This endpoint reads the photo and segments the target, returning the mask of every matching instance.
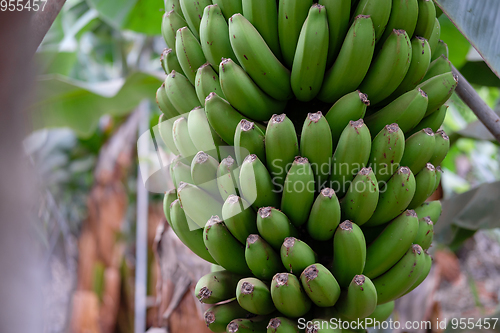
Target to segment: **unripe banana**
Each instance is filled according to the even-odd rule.
[[[181,15],[182,11],[179,8],[175,10],[171,10],[165,13],[162,20],[161,31],[163,37],[168,47],[175,51],[176,45],[176,34],[177,30],[188,25]]]
[[[416,26],[418,17],[418,5],[417,0],[392,0],[391,12],[390,15],[389,20],[380,41],[381,42],[385,41],[394,29],[401,29],[407,32],[408,36],[412,36]]]
[[[251,208],[248,202],[238,196],[230,195],[226,200],[222,208],[222,216],[228,229],[235,238],[244,245],[249,235],[258,233],[256,222],[256,213]]]
[[[242,5],[242,0],[212,0],[214,4],[217,4],[220,8],[226,20],[229,20],[231,16],[237,13],[241,13],[243,12]]]
[[[407,135],[411,135],[425,128],[431,128],[435,132],[437,132],[443,123],[445,118],[448,107],[447,105],[442,105],[437,111],[422,119],[419,124],[410,131]],[[434,137],[437,138],[437,136]]]
[[[245,260],[245,250],[243,245],[231,235],[224,222],[217,216],[212,216],[208,221],[203,232],[203,238],[205,245],[209,252],[219,265],[232,272],[240,274],[250,274],[251,272]]]
[[[253,275],[262,280],[271,280],[273,276],[279,272],[284,271],[280,255],[262,238],[257,234],[250,234],[246,240],[245,255],[246,261]]]
[[[371,105],[367,95],[362,93],[358,90],[356,90],[343,96],[339,99],[334,104],[325,115],[325,119],[327,120],[331,130],[332,142],[336,144],[341,136],[342,132],[349,123],[349,121],[354,121],[364,117],[368,106]]]
[[[219,67],[220,84],[223,92],[229,102],[233,106],[244,115],[253,119],[261,121],[268,120],[273,113],[282,111],[287,103],[272,98],[255,83],[245,70],[239,66],[231,59],[223,59]]]
[[[302,273],[304,269],[318,261],[317,260],[317,254],[312,250],[308,244],[294,237],[286,237],[281,247],[280,252],[282,262],[284,266],[289,272],[298,276]]]
[[[236,297],[236,288],[240,280],[243,276],[223,269],[222,271],[212,272],[205,275],[198,280],[195,289],[195,295],[199,300],[201,302],[207,304],[213,304]]]
[[[436,168],[436,177],[435,186],[433,190],[433,193],[437,190],[439,186],[441,181],[442,173],[443,172],[441,167],[439,166],[437,167]]]
[[[191,218],[198,226],[203,227],[213,215],[221,216],[222,204],[215,198],[197,186],[187,183],[183,183],[181,182],[178,189],[178,196],[185,211],[187,216]]]
[[[194,145],[189,135],[188,128],[188,124],[187,119],[183,117],[179,117],[173,124],[172,130],[174,143],[179,151],[183,157],[191,161],[198,151]]]
[[[361,118],[357,121],[350,121],[342,133],[332,159],[332,168],[330,180],[330,187],[334,188],[340,197],[347,191],[349,184],[360,169],[366,166],[370,155],[371,145],[371,138],[369,130]]]
[[[393,311],[395,306],[395,301],[391,301],[386,303],[378,305],[377,306],[372,314],[367,317],[366,316],[365,323],[366,323],[368,327],[374,326],[376,322],[383,322],[387,320],[391,315]]]
[[[185,245],[199,257],[211,263],[217,263],[207,250],[203,241],[203,230],[199,228],[193,230],[189,224],[187,218],[179,200],[177,199],[170,204],[170,217],[169,221],[174,232]]]
[[[226,333],[244,333],[265,332],[267,325],[272,316],[268,315],[263,316],[259,316],[248,318],[241,318],[235,319],[229,323],[226,329]]]
[[[406,167],[400,167],[394,175],[389,180],[385,185],[385,187],[381,187],[379,200],[375,211],[371,218],[367,221],[365,225],[370,227],[380,225],[386,223],[400,214],[405,210],[412,199],[415,191],[415,178],[410,168]]]
[[[442,212],[442,206],[441,201],[437,200],[435,201],[425,202],[420,206],[414,209],[417,214],[419,219],[421,219],[427,216],[432,220],[434,224],[437,222]]]
[[[431,163],[427,163],[425,167],[415,176],[416,188],[414,196],[412,200],[408,206],[411,210],[419,206],[434,192],[436,179],[436,171],[435,167]]]
[[[196,107],[202,106],[199,101],[194,87],[185,76],[179,73],[172,71],[165,80],[165,85],[167,94],[170,101],[179,113],[180,114],[188,113],[189,112]]]
[[[333,63],[338,54],[349,28],[351,0],[320,0],[318,3],[326,8],[327,12],[329,32],[329,42],[328,51],[327,66],[330,67]]]
[[[375,34],[375,42],[378,42],[381,38],[388,23],[391,14],[392,0],[361,0],[358,5],[353,15],[355,17],[359,15],[369,15],[373,22]],[[402,29],[402,27],[397,27],[398,29]]]
[[[306,102],[312,100],[320,91],[323,81],[326,65],[328,49],[329,30],[326,9],[322,5],[315,4],[310,8],[308,16],[302,28],[299,38],[293,62],[291,74],[291,84],[294,95],[298,100]]]
[[[229,34],[232,47],[240,64],[252,79],[262,90],[273,98],[279,101],[285,101],[292,97],[292,90],[290,84],[290,71],[278,60],[257,30],[242,14],[235,14],[229,20]]]
[[[451,73],[453,72],[450,72],[442,74],[433,77],[425,81],[418,86],[420,88],[427,93],[429,101],[427,110],[425,116],[428,116],[439,108],[450,98],[454,91],[458,83],[458,77]]]
[[[434,4],[432,0],[418,0],[418,18],[416,27],[414,32],[414,36],[421,36],[428,40],[430,39],[433,31],[436,17],[436,9]]]
[[[333,255],[333,259],[332,272],[341,287],[347,288],[355,276],[363,273],[366,260],[366,244],[364,236],[359,226],[349,221],[345,221],[340,224],[335,233],[333,243],[334,250]]]
[[[243,318],[249,316],[250,314],[247,310],[243,309],[236,300],[231,301],[231,302],[219,304],[212,307],[207,310],[204,315],[205,322],[207,326],[212,332],[219,333],[225,333],[227,325],[233,320],[239,318]]]
[[[363,168],[358,173],[350,185],[345,197],[343,198],[341,206],[342,219],[352,221],[359,226],[367,222],[373,214],[377,206],[379,195],[378,181],[375,176],[371,168]],[[351,278],[350,276],[347,282],[350,282]]]
[[[184,74],[181,67],[179,63],[179,61],[175,52],[172,48],[166,48],[163,52],[160,59],[161,59],[161,63],[162,67],[167,75],[172,71],[174,70],[179,73]]]
[[[446,156],[450,148],[450,143],[449,138],[444,131],[440,130],[436,132],[435,139],[435,144],[433,152],[429,162],[437,166],[441,165],[442,162]]]
[[[330,103],[334,103],[341,97],[355,90],[361,83],[368,72],[373,55],[375,43],[375,35],[372,20],[369,16],[360,15],[356,17],[346,36],[339,53],[332,67],[325,74],[323,85],[318,95],[318,99],[324,102]]]
[[[189,135],[195,147],[199,151],[203,151],[218,160],[219,158],[219,154],[218,147],[226,145],[225,144],[208,122],[207,116],[203,108],[195,108],[189,113],[188,122],[188,129]]]
[[[429,68],[426,74],[422,80],[425,81],[435,76],[446,73],[451,72],[452,68],[451,62],[448,59],[448,58],[443,55],[441,55],[441,56],[434,60],[430,63]]]
[[[367,247],[367,255],[365,268],[363,273],[373,279],[379,276],[385,272],[401,259],[416,237],[418,232],[419,226],[418,218],[416,214],[413,210],[408,210],[389,223],[379,236]]]
[[[417,125],[423,118],[428,106],[428,99],[426,94],[423,90],[416,88],[401,95],[385,107],[366,118],[366,123],[372,134],[378,133],[383,129],[386,124],[397,123],[403,132],[407,132]]]
[[[173,201],[177,200],[177,193],[175,189],[173,189],[165,193],[163,201],[163,207],[164,215],[167,221],[172,228],[172,224],[170,221],[170,207]]]
[[[418,231],[417,236],[413,242],[414,243],[420,245],[424,250],[428,250],[430,247],[432,243],[434,234],[433,226],[433,222],[431,220],[429,216],[427,216],[419,220],[419,227]]]
[[[447,58],[449,57],[449,52],[447,44],[442,40],[439,40],[435,50],[432,54],[431,61],[432,61],[443,55]]]
[[[282,58],[279,41],[278,32],[278,5],[277,1],[269,0],[242,0],[242,5],[243,11],[241,13],[255,28],[261,36],[278,60]]]
[[[377,300],[378,304],[381,304],[389,302],[403,295],[417,280],[425,268],[425,257],[424,252],[420,246],[414,243],[402,258],[395,265],[382,275],[372,281],[377,291]]]
[[[176,35],[176,49],[180,51],[177,55],[181,68],[192,85],[195,85],[195,78],[197,69],[201,66],[207,61],[201,48],[200,44],[191,31],[191,30],[186,27],[184,27],[177,30]]]
[[[270,320],[268,325],[267,328],[267,333],[298,333],[303,332],[303,330],[299,331],[298,326],[296,321],[293,321],[285,317],[277,317]]]
[[[314,304],[320,307],[330,307],[335,305],[341,293],[340,287],[335,278],[327,268],[320,264],[316,263],[307,267],[300,276],[300,279],[304,290]]]
[[[334,190],[330,188],[324,188],[316,198],[311,210],[306,227],[309,235],[315,240],[324,241],[331,239],[340,221],[341,213],[339,202]]]
[[[205,7],[212,4],[211,0],[195,0],[197,1],[189,0],[179,0],[182,11],[186,20],[187,24],[195,37],[199,40],[199,35],[200,25],[203,13]]]
[[[441,27],[438,18],[435,18],[434,23],[434,24],[430,39],[429,38],[429,43],[431,48],[431,52],[434,53],[436,52],[436,49],[440,39],[441,29]]]
[[[289,170],[285,180],[281,203],[281,210],[289,217],[291,221],[297,228],[307,222],[311,208],[313,204],[315,195],[315,184],[313,171],[307,158],[300,157],[296,157]]]
[[[237,165],[232,157],[228,156],[222,160],[218,168],[217,173],[217,181],[219,189],[219,193],[225,202],[230,195],[239,195],[238,187],[239,188],[238,182],[239,178],[239,170]]]
[[[218,73],[219,69],[219,64],[223,58],[237,59],[231,47],[229,36],[229,29],[228,24],[221,11],[218,5],[215,4],[205,7],[200,25],[200,45],[207,60]],[[241,0],[239,0],[240,4],[241,7]]]
[[[180,158],[175,158],[172,162],[170,166],[171,176],[173,179],[174,184],[177,189],[180,187],[180,183],[182,182],[189,183],[193,183],[193,181],[191,175],[191,169],[190,165],[185,164]]]
[[[165,0],[165,12],[168,12],[172,10],[177,10],[177,11],[184,19],[184,16],[180,7],[180,3],[179,0]]]
[[[425,259],[423,268],[421,273],[419,277],[415,282],[405,293],[405,295],[412,291],[413,290],[421,284],[426,278],[429,274],[432,267],[432,262],[433,260],[429,253],[425,250],[424,251],[424,259]]]
[[[165,119],[164,114],[163,114],[159,116],[158,130],[161,138],[169,150],[175,155],[179,155],[180,153],[175,145],[175,143],[173,137],[172,129],[173,125],[173,119]]]
[[[195,85],[194,83],[196,93],[201,104],[204,105],[206,97],[213,92],[220,95],[223,98],[225,98],[221,88],[218,75],[210,65],[211,64],[207,62],[197,69],[195,80]]]
[[[280,250],[284,240],[288,237],[298,237],[299,234],[297,230],[289,220],[285,214],[278,210],[272,207],[263,207],[259,209],[257,217],[257,226],[259,233],[265,241],[271,245],[276,250]]]
[[[255,278],[244,278],[239,281],[236,290],[236,295],[238,302],[243,308],[252,313],[259,315],[266,315],[270,314],[276,310],[272,300],[269,288],[265,283]]]
[[[191,175],[193,182],[193,184],[204,190],[215,199],[221,200],[218,186],[216,176],[217,178],[217,171],[219,164],[216,159],[202,151],[199,151],[195,156],[192,161],[191,166]]]
[[[393,30],[382,46],[381,50],[374,59],[362,83],[358,88],[369,96],[371,103],[375,105],[391,95],[399,86],[407,74],[410,64],[412,56],[411,42],[407,34],[404,30]]]
[[[216,264],[211,264],[211,271],[212,273],[222,271],[226,270],[221,266]]]
[[[315,177],[316,189],[320,190],[325,187],[328,179],[331,168],[331,159],[333,152],[332,134],[328,123],[326,119],[322,114],[321,111],[314,113],[309,113],[303,125],[301,134],[300,145],[300,154],[309,160]]]
[[[280,202],[280,199],[278,194],[274,188],[272,179],[263,163],[259,160],[257,156],[252,154],[246,157],[240,168],[240,190],[242,197],[246,200],[256,209],[266,206],[278,206]]]
[[[283,62],[288,68],[292,68],[293,61],[300,33],[307,15],[309,8],[313,5],[313,0],[280,0],[278,12],[278,30],[280,49],[282,54]]]
[[[302,288],[298,279],[295,275],[287,273],[278,273],[273,278],[271,288],[271,293],[274,304],[278,311],[290,318],[297,318],[302,316],[310,310],[312,303]]]
[[[377,183],[385,184],[396,171],[399,167],[399,164],[404,152],[405,142],[404,134],[397,124],[394,123],[386,126],[376,135],[372,142],[372,146],[369,160],[367,165],[368,165],[373,169]]]
[[[234,146],[236,158],[238,165],[242,164],[244,159],[250,154],[254,154],[263,162],[261,163],[266,163],[265,148],[264,142],[265,140],[264,132],[252,122],[242,119],[236,128],[234,140]]]
[[[340,314],[342,316],[352,320],[362,319],[370,315],[375,309],[377,305],[377,291],[375,286],[371,279],[364,275],[355,275],[347,288],[347,292],[340,297],[336,305],[336,307]]]
[[[366,243],[368,245],[370,245],[381,233],[384,230],[386,226],[387,225],[383,224],[378,226],[370,227],[362,226],[362,230],[365,237]]]
[[[435,144],[435,137],[434,133],[430,128],[426,128],[414,134],[406,139],[405,144],[405,150],[402,158],[400,164],[406,166],[410,168],[413,174],[418,174],[430,160],[432,156],[434,150]]]
[[[272,177],[273,184],[284,184],[285,178],[290,167],[295,157],[299,154],[298,141],[294,126],[291,120],[284,114],[275,114],[268,123],[265,134],[265,143],[267,167]]]

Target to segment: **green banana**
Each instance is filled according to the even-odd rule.
[[[277,1],[267,0],[269,1],[255,0],[242,0],[242,7],[243,11],[239,12],[253,25],[267,45],[278,59],[282,58],[279,41],[278,28],[278,5]]]
[[[172,71],[174,70],[179,73],[184,74],[180,65],[179,61],[175,52],[172,48],[166,48],[163,52],[160,59],[161,59],[161,63],[162,67],[167,75]]]
[[[439,21],[436,17],[435,19],[433,29],[431,36],[429,39],[429,43],[431,48],[431,52],[434,53],[435,53],[436,49],[440,39],[441,29]]]
[[[414,31],[414,36],[420,36],[428,40],[431,38],[434,27],[436,16],[436,9],[434,4],[432,0],[418,0],[418,17],[417,24]]]
[[[342,219],[352,221],[360,226],[367,222],[373,214],[377,206],[379,195],[378,181],[375,176],[371,168],[363,168],[358,173],[350,185],[346,194],[342,201],[341,205]],[[351,280],[350,276],[347,282]]]
[[[219,164],[217,160],[211,156],[200,150],[195,156],[192,161],[191,166],[191,175],[193,182],[193,184],[206,191],[209,195],[218,200],[221,200],[219,189],[217,182],[217,171]]]
[[[441,55],[441,56],[434,60],[430,63],[429,68],[426,74],[422,80],[425,81],[432,77],[442,74],[446,73],[451,72],[452,68],[451,62],[443,55]]]
[[[416,188],[414,196],[412,200],[408,206],[411,210],[419,206],[434,192],[436,179],[436,171],[435,167],[431,163],[427,163],[425,167],[415,176]]]
[[[290,83],[290,71],[278,60],[257,30],[242,14],[235,14],[229,20],[229,34],[232,48],[239,62],[243,68],[257,85],[271,97],[279,101],[286,101],[292,97],[292,91]]]
[[[262,163],[266,163],[265,149],[264,142],[265,139],[264,132],[252,122],[242,119],[236,128],[234,139],[234,146],[236,158],[238,165],[242,164],[244,159],[250,154],[255,154],[259,159]]]
[[[165,83],[161,83],[163,84],[158,88],[156,95],[156,101],[160,109],[165,116],[165,119],[171,119],[179,115],[178,111],[176,109],[173,105],[168,97],[165,86]],[[173,119],[172,122],[174,121]]]
[[[187,216],[191,218],[199,227],[204,227],[208,220],[214,215],[221,216],[222,204],[215,198],[195,185],[181,182],[178,188],[178,196],[185,211]]]
[[[392,0],[391,13],[387,24],[380,40],[383,43],[388,37],[394,29],[401,29],[407,32],[408,36],[412,36],[416,26],[418,17],[418,5],[417,0]]]
[[[280,0],[278,11],[278,32],[280,48],[284,64],[289,68],[292,68],[292,66],[299,37],[301,30],[306,19],[309,8],[313,5],[313,0]]]
[[[170,204],[170,217],[169,221],[174,232],[183,243],[198,256],[207,261],[213,263],[217,263],[213,257],[210,254],[206,248],[203,241],[203,230],[199,228],[194,230],[190,227],[185,213],[181,205],[180,201],[177,199]]]
[[[330,188],[324,188],[316,198],[310,212],[306,227],[309,235],[315,240],[324,241],[331,239],[340,221],[341,215],[341,211],[339,202],[334,190]]]
[[[365,77],[369,69],[373,57],[375,42],[375,35],[372,20],[369,16],[360,15],[356,17],[347,34],[337,57],[332,67],[325,74],[323,85],[317,97],[322,101],[328,103],[333,103],[346,94],[353,91],[358,87]]]
[[[436,177],[435,186],[433,190],[433,193],[437,190],[439,186],[441,181],[442,173],[443,172],[441,167],[439,166],[437,166],[436,169]]]
[[[212,332],[219,333],[225,333],[227,325],[233,320],[239,318],[243,318],[249,316],[250,314],[247,310],[243,309],[239,304],[235,298],[233,301],[226,303],[215,305],[207,310],[204,315],[205,322],[207,326]]]
[[[417,244],[413,244],[403,257],[395,265],[382,275],[373,280],[373,283],[377,292],[377,300],[378,304],[381,304],[389,302],[403,295],[417,280],[425,267],[425,256],[421,247]]]
[[[389,180],[380,190],[380,195],[376,210],[370,219],[366,222],[366,226],[371,227],[383,224],[394,218],[403,212],[411,201],[415,192],[415,178],[410,168],[406,167],[400,167]]]
[[[217,262],[219,265],[232,272],[240,274],[250,274],[251,272],[245,260],[245,251],[244,247],[237,239],[232,236],[224,222],[219,217],[215,215],[208,220],[203,232],[203,240],[208,251]]]
[[[435,144],[429,163],[433,163],[432,164],[437,166],[441,165],[442,162],[446,156],[450,148],[450,143],[449,138],[444,131],[440,130],[436,132],[435,137]]]
[[[413,290],[421,284],[426,278],[429,274],[432,267],[432,262],[433,260],[429,253],[425,250],[424,251],[424,259],[425,259],[423,268],[421,273],[419,277],[415,282],[405,293],[405,295],[412,291]]]
[[[298,326],[296,321],[293,321],[285,317],[277,317],[271,319],[267,327],[267,333],[299,333],[303,331],[299,331]]]
[[[200,45],[207,60],[218,73],[219,69],[219,64],[223,58],[237,59],[231,47],[229,36],[229,29],[228,24],[221,11],[222,8],[215,4],[205,7],[200,25]]]
[[[420,88],[427,93],[429,101],[428,107],[425,116],[427,116],[431,114],[439,108],[450,98],[454,91],[458,83],[458,77],[451,72],[447,73],[441,74],[433,77],[425,81],[418,86]]]
[[[442,40],[439,40],[435,50],[432,54],[431,61],[432,61],[443,55],[447,58],[449,57],[449,52],[447,44]]]
[[[212,273],[220,271],[224,271],[225,270],[222,266],[215,264],[211,264],[211,271]]]
[[[391,13],[392,4],[392,0],[361,0],[358,5],[353,15],[355,17],[359,15],[369,15],[373,22],[375,34],[375,42],[378,42],[381,38],[388,23]],[[398,29],[402,29],[402,27],[397,27]]]
[[[392,175],[396,172],[404,152],[405,142],[404,134],[396,122],[392,124],[387,125],[376,135],[372,142],[372,146],[368,164],[373,170],[376,180],[383,185],[389,180]]]
[[[366,243],[368,245],[372,243],[381,233],[385,228],[387,226],[384,224],[372,227],[370,227],[362,226],[362,230],[365,237]]]
[[[202,106],[199,101],[194,87],[185,76],[179,73],[172,71],[165,80],[165,85],[167,94],[170,101],[178,112],[181,115],[189,112],[196,107]]]
[[[189,135],[188,128],[188,124],[187,119],[183,117],[179,117],[173,124],[172,130],[174,142],[178,150],[182,156],[190,161],[198,151],[194,145]]]
[[[280,199],[278,194],[274,188],[272,179],[263,163],[258,158],[256,155],[252,154],[246,157],[240,168],[240,177],[239,175],[240,190],[242,197],[246,200],[256,209],[267,206],[277,207],[280,203]]]
[[[395,306],[395,301],[391,301],[386,303],[378,305],[377,306],[372,314],[365,318],[365,323],[367,327],[371,327],[375,325],[376,323],[380,322],[380,323],[385,321],[389,318],[393,311]]]
[[[413,210],[407,210],[389,223],[376,239],[367,247],[366,256],[366,263],[363,273],[372,279],[376,278],[385,272],[400,260],[413,242],[417,235],[419,227],[418,217]]]
[[[164,118],[164,114],[162,114],[159,118],[158,129],[160,136],[162,140],[170,151],[175,155],[179,155],[180,153],[175,145],[172,132],[173,121],[172,120],[168,120]]]
[[[276,310],[272,300],[270,291],[268,285],[256,278],[244,278],[239,281],[236,288],[236,295],[238,302],[243,308],[252,313],[259,315],[266,315],[270,314]]]
[[[363,233],[357,224],[353,223],[350,221],[345,221],[340,224],[335,233],[333,241],[333,245],[334,249],[333,254],[333,259],[332,272],[341,287],[347,288],[355,276],[363,273],[366,260],[366,243]]]
[[[298,100],[306,102],[312,100],[319,92],[323,82],[328,52],[329,31],[328,26],[327,14],[324,6],[314,4],[311,8],[302,28],[294,57],[291,73],[291,85],[293,93]]]
[[[184,16],[180,7],[180,3],[179,0],[165,0],[165,12],[168,12],[172,10],[177,10],[177,11],[184,19]]]
[[[291,221],[297,228],[307,222],[308,217],[315,198],[315,184],[313,171],[307,158],[301,157],[296,157],[289,170],[284,183],[281,205],[281,210],[289,217]]]
[[[411,135],[425,128],[431,128],[432,131],[437,132],[443,123],[445,118],[448,107],[447,105],[442,105],[437,111],[422,119],[407,135]]]
[[[324,6],[327,11],[329,34],[329,41],[327,62],[327,66],[330,67],[333,63],[338,54],[349,28],[351,0],[319,0],[319,4]]]
[[[278,273],[273,278],[271,286],[271,295],[275,306],[278,311],[290,318],[295,318],[300,317],[307,313],[311,309],[312,303],[311,301],[305,293],[298,279],[295,275],[287,273]]]
[[[302,273],[304,269],[318,261],[317,254],[312,250],[308,244],[294,237],[286,237],[281,247],[280,252],[282,262],[284,266],[289,272],[294,274],[298,276]]]
[[[413,242],[414,243],[420,245],[424,250],[428,250],[430,247],[432,243],[434,234],[433,227],[433,223],[429,216],[427,216],[419,220],[419,227],[418,231],[417,236]]]
[[[441,201],[437,200],[435,201],[425,202],[420,206],[416,208],[415,209],[416,215],[417,213],[419,219],[421,219],[427,216],[432,220],[434,224],[437,222],[442,212],[442,206]]]
[[[402,158],[400,163],[401,165],[409,167],[414,175],[418,174],[430,160],[432,156],[434,150],[435,144],[435,136],[433,131],[429,128],[425,128],[407,138],[405,142],[405,150]]]
[[[411,42],[407,34],[404,30],[393,30],[382,46],[381,50],[374,59],[363,81],[360,85],[358,89],[362,91],[368,95],[372,104],[374,105],[382,101],[393,93],[403,81],[409,69],[412,56]]]
[[[326,120],[327,120],[331,130],[332,142],[337,144],[342,132],[349,123],[349,121],[354,121],[363,118],[370,103],[367,95],[362,93],[358,90],[356,90],[343,96],[339,99],[334,104],[325,115]]]
[[[397,123],[403,132],[407,132],[417,125],[423,118],[428,106],[428,98],[426,94],[423,90],[416,88],[401,95],[385,107],[366,118],[366,123],[372,133],[378,133],[383,129],[386,124]]]
[[[236,293],[235,291],[239,281],[243,276],[223,269],[222,271],[210,272],[199,279],[195,287],[195,295],[199,300],[201,302],[207,304],[213,304],[236,297]]]
[[[331,167],[331,159],[333,152],[333,145],[331,129],[328,122],[321,112],[321,111],[314,113],[308,113],[307,117],[303,125],[300,140],[300,154],[309,160],[311,166],[315,177],[316,189],[320,190],[325,187],[328,179]]]
[[[239,195],[238,187],[239,188],[238,182],[239,170],[237,165],[232,157],[228,156],[229,157],[224,158],[219,165],[217,172],[217,181],[219,189],[219,193],[225,202],[230,195]]]
[[[272,178],[272,182],[275,184],[283,185],[289,169],[295,157],[299,154],[298,141],[294,126],[291,120],[284,114],[275,114],[268,123],[265,134],[265,143],[267,167]]]
[[[188,122],[188,129],[189,135],[196,149],[196,150],[205,152],[214,158],[218,160],[219,156],[217,147],[226,145],[209,124],[205,110],[199,107],[194,109],[189,113]]]
[[[258,316],[249,318],[243,318],[235,319],[229,323],[226,329],[226,333],[248,333],[261,332],[265,332],[268,323],[271,317],[270,315],[266,315],[262,316]]]
[[[202,49],[200,44],[191,31],[188,27],[184,27],[177,30],[176,35],[176,49],[182,51],[177,54],[177,58],[182,69],[188,79],[192,85],[195,85],[195,78],[197,69],[201,66],[207,61],[205,57]]]
[[[195,37],[199,40],[199,35],[200,25],[203,13],[205,7],[212,4],[211,0],[179,0],[182,11],[186,20],[187,24]]]
[[[173,201],[177,200],[177,194],[176,189],[173,189],[165,193],[163,201],[163,207],[164,215],[167,221],[172,228],[172,224],[170,221],[170,207]]]
[[[223,59],[219,68],[219,77],[222,90],[227,99],[231,105],[244,115],[253,119],[260,121],[268,120],[274,112],[280,112],[285,108],[286,102],[276,100],[265,93],[242,68],[231,59]]]
[[[271,280],[274,275],[284,270],[280,256],[266,241],[257,234],[250,234],[246,240],[245,253],[245,259],[253,275],[262,280]]]
[[[222,216],[228,229],[235,238],[244,245],[249,235],[258,233],[256,222],[256,214],[250,207],[249,203],[243,199],[235,195],[230,195],[226,200],[222,208]]]
[[[341,295],[336,305],[336,308],[342,316],[352,320],[362,319],[370,315],[376,309],[378,292],[377,291],[373,281],[368,277],[364,275],[355,275],[349,285],[345,294]]]
[[[371,139],[368,127],[364,123],[362,118],[357,121],[350,121],[342,133],[332,159],[332,168],[330,180],[330,187],[334,188],[340,197],[347,191],[349,184],[360,169],[366,166],[370,155],[371,145]]]
[[[298,237],[299,234],[297,230],[289,220],[285,214],[278,210],[272,207],[263,207],[258,210],[257,221],[257,226],[259,233],[265,241],[271,245],[276,250],[280,250],[284,240],[288,237]]]
[[[320,307],[330,307],[335,305],[341,293],[340,287],[336,279],[328,269],[319,263],[317,263],[307,267],[300,276],[300,280],[304,290],[314,304]]]
[[[215,5],[215,4],[219,6],[226,20],[229,20],[231,16],[232,16],[237,13],[241,13],[243,12],[242,5],[242,0],[212,0],[213,4]]]
[[[191,170],[190,166],[186,164],[179,158],[173,160],[170,166],[171,166],[171,177],[173,174],[173,179],[175,187],[178,188],[180,187],[180,183],[183,182],[189,183],[193,183],[193,181],[191,175]]]
[[[177,30],[188,25],[182,16],[182,12],[179,7],[177,10],[171,10],[165,13],[162,20],[161,31],[163,37],[168,47],[175,51],[176,45],[176,34]]]
[[[205,100],[208,95],[213,92],[219,94],[223,98],[225,98],[221,88],[218,75],[210,65],[211,64],[207,62],[197,69],[195,80],[195,85],[194,83],[196,93],[201,105],[205,105]]]

